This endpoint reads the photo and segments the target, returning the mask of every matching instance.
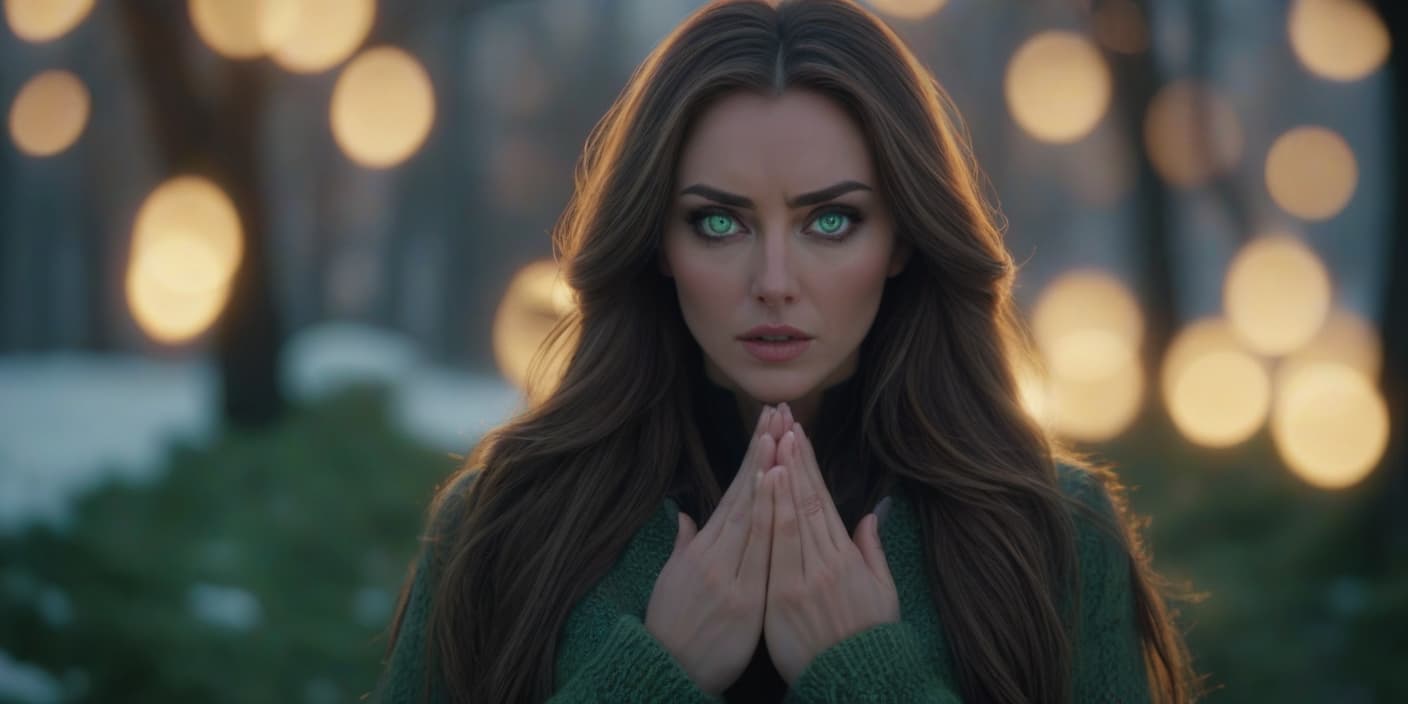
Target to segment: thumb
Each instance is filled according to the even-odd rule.
[[[691,518],[683,512],[678,513],[678,530],[673,550],[677,552],[685,545],[692,541],[697,533],[697,528]]]
[[[892,580],[878,532],[878,520],[875,513],[870,513],[865,516],[856,527],[854,540],[871,572],[876,576],[888,582]]]

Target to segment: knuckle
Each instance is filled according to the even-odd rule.
[[[701,582],[708,591],[718,591],[726,589],[732,581],[731,575],[726,575],[723,570],[715,566],[710,566],[702,571],[700,578]]]
[[[799,526],[795,515],[787,514],[775,519],[777,522],[777,528],[780,535],[791,538],[799,535]]]
[[[802,515],[810,517],[819,513],[823,510],[823,503],[821,499],[817,494],[811,493],[803,497],[799,506],[799,510]]]

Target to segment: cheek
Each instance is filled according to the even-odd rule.
[[[676,243],[667,249],[668,261],[683,311],[692,322],[706,322],[711,319],[725,317],[733,301],[732,293],[737,287],[737,268],[710,257],[707,252],[690,251],[688,247]]]
[[[835,321],[838,327],[868,327],[880,300],[886,280],[888,258],[881,253],[868,252],[840,266],[831,268],[815,290],[823,308],[822,314],[827,318]]]

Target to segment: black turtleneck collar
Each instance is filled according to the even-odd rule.
[[[812,439],[818,463],[849,533],[863,515],[865,498],[876,481],[871,467],[864,466],[860,450],[860,376],[858,372],[824,390],[815,418],[805,427],[808,437]],[[694,417],[712,469],[721,491],[725,491],[734,478],[746,452],[748,438],[758,419],[741,417],[735,395],[731,390],[718,385],[708,378],[700,361],[692,365]],[[696,503],[686,499],[680,503],[692,516],[699,518]]]

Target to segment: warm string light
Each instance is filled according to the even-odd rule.
[[[18,38],[33,43],[43,43],[56,40],[69,32],[89,15],[93,7],[93,0],[4,0],[4,12],[6,21],[11,30]]]
[[[571,349],[574,341],[569,339],[567,344],[554,350],[555,356],[544,359],[543,388],[529,389],[530,364],[542,347],[554,325],[574,308],[572,291],[563,280],[555,261],[545,260],[532,263],[520,270],[512,279],[495,315],[492,335],[495,360],[503,376],[521,390],[535,392],[530,402],[540,401],[554,387],[564,371],[567,358],[564,351]]]
[[[426,140],[434,120],[435,107],[433,90],[428,74],[416,59],[402,50],[390,47],[379,47],[364,52],[351,61],[339,77],[334,88],[330,109],[330,122],[336,142],[351,159],[368,168],[387,168],[400,163],[417,151]]]
[[[213,323],[227,302],[230,285],[243,254],[243,229],[232,201],[218,186],[202,177],[180,176],[163,183],[148,196],[140,208],[133,229],[131,253],[124,284],[130,308],[141,329],[155,341],[178,345],[199,335]]]
[[[9,115],[9,130],[13,141],[21,152],[34,157],[46,157],[58,154],[69,148],[82,133],[89,119],[91,104],[90,94],[80,79],[70,72],[59,70],[49,70],[35,76],[24,84],[14,100]]]
[[[1016,122],[1029,134],[1041,141],[1057,143],[1075,142],[1089,134],[1108,110],[1112,92],[1110,72],[1099,52],[1088,39],[1070,32],[1047,31],[1028,39],[1013,56],[1006,69],[1004,88],[1008,106]]]

